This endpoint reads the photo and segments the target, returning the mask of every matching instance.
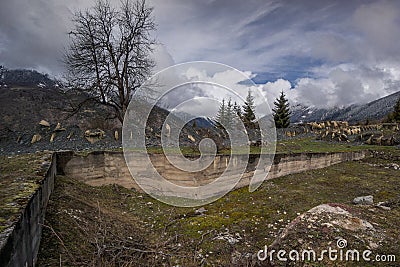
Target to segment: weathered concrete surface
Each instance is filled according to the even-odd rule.
[[[54,178],[56,174],[56,160],[54,154],[52,157],[50,166],[45,175],[39,187],[31,197],[28,203],[14,226],[6,231],[5,236],[0,248],[0,266],[34,266],[39,248],[42,231],[42,227],[44,220],[45,212],[50,195],[54,187]]]
[[[66,175],[70,175],[81,180],[90,185],[96,186],[108,184],[118,184],[125,187],[141,190],[132,177],[126,164],[124,156],[122,152],[94,152],[84,156],[75,155],[64,166],[63,171]],[[274,161],[268,174],[267,179],[271,179],[291,174],[309,170],[322,168],[342,162],[362,159],[369,153],[365,151],[360,151],[356,152],[326,153],[313,153],[279,154],[275,155]],[[214,180],[224,172],[230,159],[230,155],[217,155],[211,165],[203,171],[199,172],[185,172],[178,169],[170,164],[163,154],[150,154],[150,158],[154,166],[160,174],[168,180],[178,185],[187,186],[195,186],[207,184]],[[259,160],[259,155],[250,155],[246,170],[236,187],[237,188],[248,185]],[[140,159],[129,163],[139,172],[147,170],[148,166]],[[245,155],[234,155],[232,159],[239,162],[246,159]]]

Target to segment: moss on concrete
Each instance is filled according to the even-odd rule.
[[[28,202],[33,193],[36,191],[44,177],[44,174],[48,166],[42,163],[50,160],[51,154],[49,153],[33,153],[14,156],[0,156],[0,233],[4,231],[15,223],[21,212]]]

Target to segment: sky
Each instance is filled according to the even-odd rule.
[[[308,106],[323,107],[343,106],[368,102],[400,90],[400,1],[378,0],[374,1],[362,0],[337,1],[325,0],[272,1],[258,0],[203,0],[149,0],[149,5],[155,7],[153,11],[157,29],[154,35],[159,43],[154,55],[158,71],[173,64],[199,60],[212,61],[229,65],[248,74],[270,102],[283,90],[292,103],[301,103]],[[9,68],[28,68],[58,76],[63,73],[64,67],[61,61],[63,51],[68,45],[68,33],[73,27],[71,20],[73,12],[90,7],[94,1],[84,0],[0,0],[0,63]]]

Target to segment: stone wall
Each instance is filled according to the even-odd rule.
[[[54,154],[53,154],[50,166],[45,175],[39,187],[31,197],[28,203],[13,227],[6,231],[7,235],[4,242],[0,248],[0,266],[34,266],[39,248],[42,231],[42,227],[44,220],[45,213],[48,201],[54,187],[54,178],[56,174],[56,159]]]
[[[126,164],[124,156],[122,152],[102,152],[91,152],[87,155],[83,156],[74,155],[64,166],[63,171],[66,175],[72,176],[90,185],[96,186],[108,184],[118,184],[125,187],[141,190],[132,177]],[[322,168],[342,162],[362,159],[369,153],[365,151],[359,151],[357,152],[321,153],[276,154],[267,179],[271,179],[291,174],[309,170]],[[163,154],[149,154],[150,158],[157,171],[165,178],[176,184],[184,186],[196,186],[205,184],[212,181],[224,172],[230,159],[230,155],[217,155],[211,165],[202,172],[184,172],[172,166]],[[236,187],[237,188],[248,185],[259,160],[259,155],[250,155],[249,161],[246,171]],[[145,170],[148,166],[139,159],[130,163],[138,171]],[[242,161],[246,158],[244,155],[235,155],[235,160]]]

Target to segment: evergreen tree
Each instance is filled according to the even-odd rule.
[[[216,118],[216,121],[222,129],[223,125],[224,126],[228,129],[232,129],[235,115],[234,107],[230,98],[227,103],[226,103],[225,99],[223,99],[218,111]]]
[[[222,127],[223,123],[224,124],[226,116],[226,110],[225,99],[223,99],[218,111],[216,118],[216,121],[219,127]]]
[[[242,111],[240,106],[235,102],[233,107],[234,113],[234,122],[235,126],[240,127],[240,126],[242,123]]]
[[[227,103],[226,110],[226,116],[225,121],[227,128],[232,129],[233,125],[234,117],[234,111],[232,101],[230,98]]]
[[[233,108],[235,113],[236,113],[237,117],[241,119],[242,117],[242,111],[240,106],[239,106],[235,101],[234,106]]]
[[[275,108],[273,109],[274,115],[275,124],[277,128],[286,128],[289,126],[290,122],[290,117],[289,104],[284,93],[282,90],[280,97],[276,99],[275,103],[274,101]]]
[[[256,124],[255,122],[256,118],[254,112],[254,98],[252,95],[250,90],[249,90],[246,100],[243,106],[243,113],[242,117],[241,117],[246,128],[254,128]]]

